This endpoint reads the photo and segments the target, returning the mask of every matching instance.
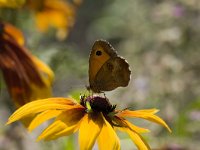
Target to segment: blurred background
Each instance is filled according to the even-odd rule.
[[[173,132],[171,134],[162,127],[155,124],[139,120],[133,120],[135,124],[150,128],[153,132],[143,135],[153,150],[196,150],[200,149],[200,82],[199,78],[200,74],[200,0],[128,0],[124,1],[120,0],[85,0],[67,1],[68,10],[68,17],[67,22],[63,28],[55,26],[47,28],[44,24],[40,24],[44,18],[49,19],[48,15],[41,19],[35,15],[42,11],[28,5],[16,9],[4,7],[0,7],[0,17],[1,21],[8,22],[15,26],[22,31],[25,37],[26,41],[25,45],[32,53],[50,66],[55,74],[55,80],[53,86],[53,96],[62,96],[66,97],[73,94],[82,95],[86,90],[85,86],[88,85],[88,59],[91,48],[95,40],[100,39],[104,39],[110,42],[117,51],[119,55],[125,58],[129,63],[132,72],[130,84],[124,88],[118,88],[106,94],[112,104],[117,104],[117,109],[123,109],[129,107],[132,109],[140,109],[155,108],[160,109],[159,116],[165,120],[171,128]],[[0,145],[0,150],[56,150],[67,149],[65,150],[77,149],[77,135],[69,137],[64,137],[51,142],[35,142],[36,138],[42,130],[47,124],[30,134],[26,130],[19,122],[5,127],[7,119],[15,109],[4,82],[1,73],[0,76]],[[122,150],[131,150],[136,149],[134,145],[126,135],[119,133]]]

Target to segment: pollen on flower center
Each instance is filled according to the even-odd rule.
[[[88,109],[89,109],[87,105],[88,102],[90,106],[92,110],[92,111],[97,112],[101,112],[105,114],[107,114],[114,111],[116,107],[116,105],[111,105],[109,101],[106,97],[94,96],[90,96],[86,97],[82,97],[81,100],[81,105]]]

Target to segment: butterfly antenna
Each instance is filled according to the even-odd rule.
[[[127,107],[123,109],[121,110],[123,111],[129,109],[131,110],[133,107]]]

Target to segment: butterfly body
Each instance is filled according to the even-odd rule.
[[[90,89],[95,93],[99,93],[105,91],[110,91],[118,87],[124,87],[128,85],[130,78],[131,71],[129,69],[129,65],[125,59],[117,55],[116,51],[114,49],[107,41],[103,40],[97,40],[94,44],[92,48],[89,60],[89,82],[90,84],[89,89]]]

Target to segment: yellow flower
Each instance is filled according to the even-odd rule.
[[[100,150],[120,150],[120,143],[115,130],[119,130],[127,133],[135,144],[139,150],[147,150],[151,148],[149,146],[139,133],[149,132],[149,130],[144,128],[139,127],[126,120],[125,117],[130,118],[142,118],[154,122],[163,126],[171,132],[170,128],[168,126],[162,119],[154,114],[159,111],[156,109],[139,110],[133,111],[127,109],[123,110],[115,110],[116,105],[111,105],[107,98],[98,96],[90,96],[88,97],[82,97],[79,104],[72,99],[68,98],[51,98],[34,101],[27,104],[17,110],[8,120],[7,124],[14,122],[30,115],[36,114],[35,118],[32,121],[27,128],[30,132],[37,127],[42,123],[50,119],[55,118],[54,122],[45,129],[38,138],[38,140],[53,140],[63,136],[67,136],[76,132],[79,130],[79,138],[80,150],[91,150],[97,140],[97,142]]]
[[[23,5],[25,2],[25,0],[0,0],[0,7],[8,7],[15,8],[23,6]]]
[[[3,39],[8,40],[12,39],[20,45],[23,46],[24,44],[24,40],[23,33],[18,29],[12,25],[8,23],[2,22],[0,22],[0,35],[2,39],[3,37],[2,41]]]
[[[27,6],[35,12],[35,16],[36,22],[38,28],[41,32],[45,32],[50,28],[48,27],[53,27],[57,29],[57,34],[58,38],[62,39],[66,37],[68,34],[69,29],[74,25],[75,20],[75,16],[77,5],[78,5],[82,2],[79,0],[80,1],[69,2],[61,0],[28,0]]]
[[[7,23],[0,23],[0,71],[1,69],[6,84],[10,94],[15,103],[17,107],[19,107],[33,100],[50,97],[51,95],[51,86],[53,79],[54,75],[50,68],[41,61],[34,56],[23,46],[24,42],[24,37],[20,30],[11,25]]]

